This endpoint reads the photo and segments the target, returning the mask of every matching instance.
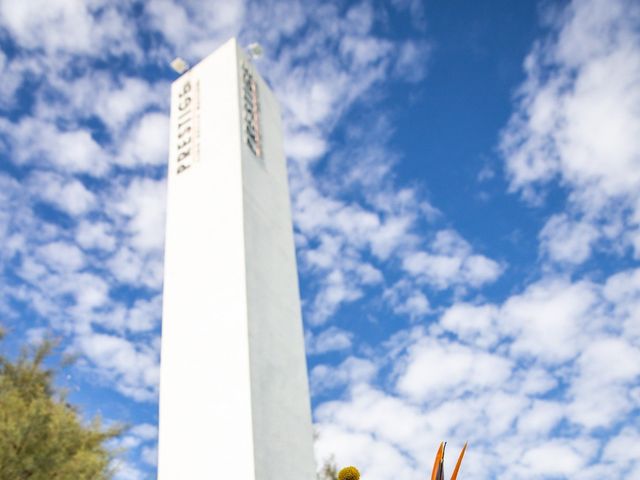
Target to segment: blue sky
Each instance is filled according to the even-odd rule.
[[[424,478],[439,442],[448,439],[453,452],[468,439],[470,445],[461,476],[466,479],[547,478],[640,478],[640,9],[637,2],[620,0],[485,2],[395,0],[354,2],[117,0],[0,0],[0,322],[10,333],[2,348],[10,351],[51,334],[61,339],[61,351],[75,352],[80,360],[59,379],[85,414],[133,425],[119,445],[130,449],[118,462],[120,480],[155,478],[160,321],[169,86],[175,75],[167,65],[177,54],[194,63],[235,34],[244,45],[260,40],[266,52],[256,65],[278,94],[283,109],[298,259],[318,460],[334,455],[339,465],[356,464],[367,480]]]

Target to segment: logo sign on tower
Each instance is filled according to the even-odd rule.
[[[258,158],[262,158],[262,138],[260,124],[260,109],[258,91],[258,87],[249,67],[243,63],[242,68],[242,82],[243,120],[243,134],[245,138],[245,142],[253,154]]]
[[[176,136],[175,146],[176,152],[176,173],[180,174],[188,169],[199,160],[199,81],[193,81],[189,75],[185,75],[185,79],[178,91],[176,104],[178,112],[174,119],[177,123],[175,128]]]

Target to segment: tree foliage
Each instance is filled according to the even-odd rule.
[[[97,418],[87,425],[82,421],[76,409],[67,403],[64,394],[53,387],[55,371],[44,367],[43,361],[51,354],[53,344],[46,340],[40,346],[29,349],[25,348],[14,362],[0,354],[0,479],[23,480],[99,480],[111,478],[112,473],[109,466],[113,453],[104,445],[106,441],[120,434],[121,426],[105,429]]]
[[[321,468],[317,475],[318,480],[338,480],[338,472],[334,457],[332,456],[326,459],[325,459]]]

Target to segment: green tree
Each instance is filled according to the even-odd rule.
[[[317,475],[318,480],[338,480],[338,472],[334,457],[332,456],[326,459],[325,459],[321,468]]]
[[[53,343],[46,340],[37,347],[23,349],[18,358],[13,361],[0,354],[0,480],[100,480],[112,478],[112,472],[109,465],[114,453],[104,446],[106,441],[120,435],[122,427],[103,428],[98,417],[87,425],[82,421],[76,409],[67,403],[64,393],[53,387],[55,370],[46,368],[42,362],[52,353]],[[0,329],[0,341],[4,335]]]

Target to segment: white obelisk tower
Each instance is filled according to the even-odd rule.
[[[288,186],[279,107],[274,96],[233,38],[175,81],[172,86],[170,156],[169,163],[161,363],[158,479],[163,480],[311,480],[315,478],[310,407]]]

